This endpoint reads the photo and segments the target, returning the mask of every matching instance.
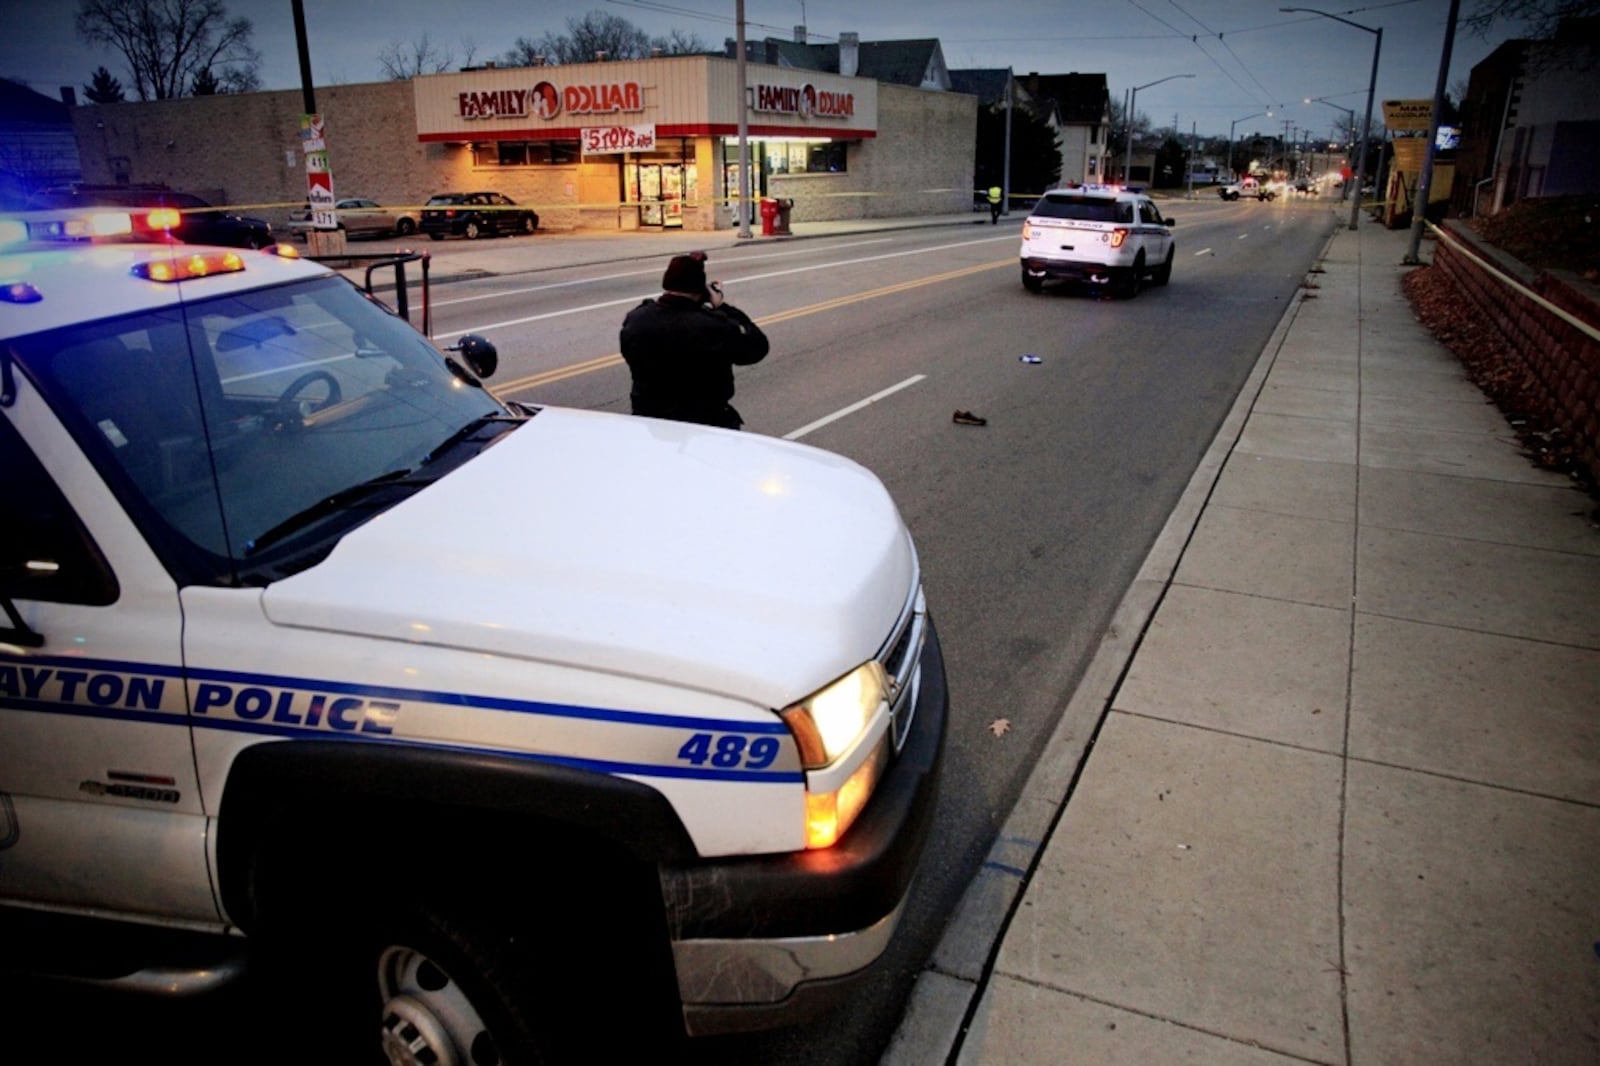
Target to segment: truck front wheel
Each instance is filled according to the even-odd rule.
[[[384,1055],[392,1066],[450,1062],[480,1066],[550,1061],[526,1010],[544,998],[526,977],[540,972],[533,960],[525,957],[532,938],[478,931],[428,907],[418,906],[397,915],[371,943],[375,948],[380,1034]]]

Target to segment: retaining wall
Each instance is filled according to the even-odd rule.
[[[1527,371],[1527,384],[1571,447],[1590,484],[1600,484],[1600,344],[1595,335],[1600,329],[1600,289],[1568,271],[1536,271],[1484,242],[1466,226],[1452,220],[1444,225],[1446,236],[1436,242],[1433,263],[1477,311],[1487,317],[1506,341],[1506,346]],[[1587,330],[1568,321],[1495,273],[1500,272],[1589,326]],[[1472,256],[1463,253],[1454,241],[1466,246]],[[1472,255],[1484,260],[1492,270],[1473,260]]]

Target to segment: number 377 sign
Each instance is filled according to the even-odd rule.
[[[589,128],[581,128],[582,151],[584,155],[612,154],[653,151],[656,145],[655,125],[638,125]]]

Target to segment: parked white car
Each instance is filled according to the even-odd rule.
[[[418,229],[418,213],[406,209],[385,207],[368,198],[349,198],[338,201],[335,207],[338,229],[353,237],[409,236]],[[313,227],[311,210],[309,204],[292,214],[289,229],[302,241]]]

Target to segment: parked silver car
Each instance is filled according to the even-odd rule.
[[[383,207],[374,200],[365,198],[346,198],[336,202],[335,210],[339,228],[352,237],[379,237],[389,235],[408,236],[418,229],[417,213],[409,210]],[[300,239],[305,239],[308,231],[314,228],[311,220],[312,214],[309,204],[291,214],[289,229]]]

